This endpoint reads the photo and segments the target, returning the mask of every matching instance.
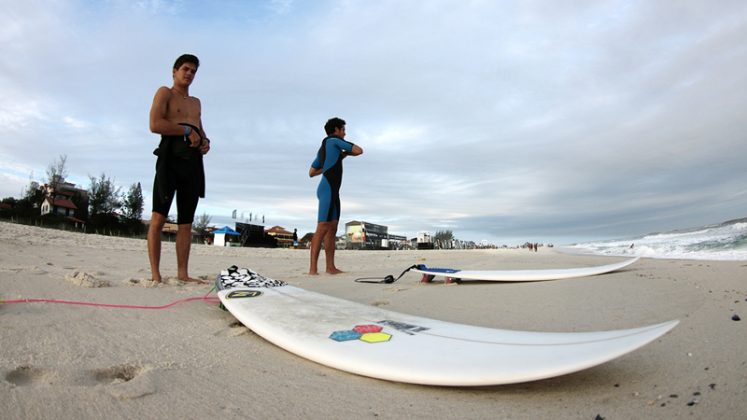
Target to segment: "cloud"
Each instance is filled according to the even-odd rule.
[[[286,14],[291,12],[293,8],[294,4],[293,0],[270,0],[268,7],[272,12],[279,14]]]
[[[612,1],[564,3],[550,2],[427,2],[243,2],[215,5],[189,1],[79,3],[60,2],[43,9],[23,2],[12,3],[0,21],[0,39],[16,59],[0,62],[0,120],[12,141],[0,144],[0,154],[40,174],[59,154],[68,154],[72,178],[82,183],[103,171],[125,186],[138,181],[149,195],[158,137],[147,130],[148,111],[156,88],[171,84],[171,66],[177,55],[189,51],[201,57],[201,66],[190,92],[203,102],[203,121],[214,148],[206,158],[208,192],[199,209],[229,215],[234,208],[264,212],[272,223],[314,230],[316,181],[306,175],[323,135],[325,119],[338,115],[348,121],[348,138],[364,147],[364,156],[346,159],[342,195],[344,220],[361,219],[390,226],[404,234],[447,227],[469,239],[536,236],[620,235],[702,224],[743,216],[745,173],[741,168],[747,145],[744,141],[747,80],[742,74],[747,62],[747,5],[729,0],[715,6],[695,0],[671,4]]]

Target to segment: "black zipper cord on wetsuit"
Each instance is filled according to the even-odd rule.
[[[420,266],[417,264],[415,264],[405,270],[396,278],[392,275],[388,275],[383,278],[373,277],[361,278],[355,279],[355,282],[364,283],[386,284],[390,284],[395,282],[400,279],[403,275],[409,271],[414,268],[418,268]],[[379,281],[373,281],[377,279]]]

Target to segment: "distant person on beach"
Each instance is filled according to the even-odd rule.
[[[294,249],[298,248],[298,238],[297,229],[294,229],[293,236],[293,245]]]
[[[176,194],[177,220],[178,229],[176,239],[177,277],[181,281],[202,283],[202,281],[188,276],[188,264],[192,234],[192,225],[199,198],[205,197],[205,186],[203,156],[210,151],[210,143],[205,134],[201,119],[201,104],[199,99],[189,95],[189,88],[195,77],[199,64],[198,57],[186,54],[177,58],[172,69],[173,84],[171,88],[163,86],[158,89],[153,100],[149,121],[151,132],[161,135],[160,143],[154,154],[158,155],[153,191],[153,206],[151,220],[148,232],[148,251],[153,282],[160,283],[162,279],[160,272],[161,234],[173,200]]]
[[[340,217],[340,201],[339,192],[342,180],[343,169],[342,160],[348,155],[357,156],[363,153],[362,148],[345,140],[346,132],[345,121],[339,118],[331,118],[324,126],[327,136],[323,140],[309,171],[309,177],[323,175],[317,189],[317,196],[319,200],[317,228],[311,242],[309,275],[318,275],[318,259],[322,244],[324,244],[326,261],[326,272],[330,274],[342,273],[335,265],[334,260],[336,233]]]

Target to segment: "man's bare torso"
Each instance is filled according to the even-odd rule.
[[[165,119],[178,124],[184,123],[188,123],[195,126],[200,127],[201,117],[201,104],[198,98],[190,96],[184,97],[172,88],[164,88],[161,89],[167,89],[169,92],[169,98],[167,103]]]

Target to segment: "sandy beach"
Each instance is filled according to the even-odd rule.
[[[676,319],[682,321],[672,332],[638,350],[592,369],[542,381],[493,387],[457,388],[411,385],[362,377],[328,368],[284,351],[248,330],[214,303],[192,301],[161,310],[121,309],[46,303],[0,304],[0,403],[3,419],[179,418],[326,419],[372,418],[403,419],[596,419],[742,419],[747,409],[747,261],[725,262],[643,259],[622,271],[594,277],[533,283],[419,284],[420,276],[410,272],[393,284],[355,284],[354,278],[396,275],[414,263],[475,269],[523,269],[588,266],[616,262],[622,258],[564,254],[544,247],[536,253],[523,250],[421,251],[337,251],[337,264],[346,274],[308,277],[308,250],[233,248],[193,245],[189,274],[212,280],[220,270],[236,264],[303,288],[404,313],[487,327],[536,331],[590,331],[629,328]],[[151,286],[145,241],[51,230],[0,222],[0,300],[40,298],[132,305],[160,305],[208,293],[212,285],[193,285],[171,280],[155,287]],[[176,270],[173,243],[163,243],[162,274],[174,277]]]

